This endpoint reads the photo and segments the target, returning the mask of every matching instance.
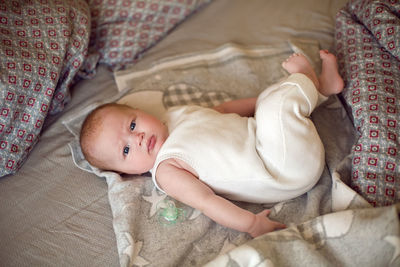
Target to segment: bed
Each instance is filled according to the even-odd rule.
[[[2,266],[354,266],[400,266],[399,200],[400,196],[400,1],[258,0],[175,0],[151,1],[129,0],[28,0],[0,1],[1,92],[0,99],[0,261]],[[89,165],[82,156],[77,139],[82,121],[88,112],[102,103],[118,101],[140,107],[158,116],[169,107],[182,104],[214,105],[226,100],[256,95],[269,85],[287,76],[279,64],[293,52],[304,53],[319,72],[320,68],[319,49],[328,49],[337,55],[340,72],[345,82],[344,93],[331,97],[313,112],[312,117],[326,149],[326,166],[318,183],[307,193],[292,200],[271,205],[236,203],[242,207],[255,212],[267,208],[271,209],[270,217],[286,224],[288,228],[255,238],[216,224],[202,214],[158,192],[148,175],[131,176],[102,171]],[[181,212],[177,220],[165,221],[162,212],[172,204]]]

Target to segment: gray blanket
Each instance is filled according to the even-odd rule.
[[[326,148],[326,167],[317,185],[307,193],[295,199],[269,206],[272,210],[270,217],[288,225],[287,229],[267,234],[253,240],[246,234],[225,228],[215,223],[198,211],[175,201],[157,191],[148,175],[138,176],[123,176],[110,172],[103,172],[90,166],[83,158],[76,140],[70,144],[76,164],[81,168],[106,178],[109,190],[109,197],[121,266],[199,266],[207,263],[211,266],[265,266],[332,265],[395,266],[400,263],[399,251],[400,245],[398,220],[396,207],[373,209],[365,200],[346,185],[335,170],[340,163],[342,168],[348,164],[346,156],[353,141],[353,127],[339,99],[332,97],[313,113],[313,118]],[[135,68],[117,73],[115,77],[120,91],[118,95],[106,101],[118,101],[128,103],[149,111],[158,116],[169,106],[193,103],[208,106],[229,99],[256,95],[269,85],[283,78],[286,74],[279,64],[294,51],[305,53],[319,70],[318,44],[311,41],[295,40],[278,46],[243,47],[233,44],[227,44],[215,50],[164,59],[144,68]],[[166,206],[166,200],[171,201],[183,211],[182,216],[176,223],[168,224],[164,223],[160,214]],[[64,124],[77,136],[82,118],[100,102],[71,115]],[[236,203],[242,207],[256,213],[268,206],[245,203]],[[372,251],[371,242],[375,245]]]

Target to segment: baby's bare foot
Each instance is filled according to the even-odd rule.
[[[312,65],[310,63],[304,55],[297,53],[293,53],[287,60],[282,63],[282,67],[287,70],[290,74],[297,73],[301,73],[307,76],[314,84],[318,91],[319,89],[320,91],[320,86],[319,81],[315,72],[313,69]]]
[[[344,82],[340,75],[338,71],[338,67],[335,55],[331,54],[326,50],[320,50],[320,57],[322,61],[322,66],[321,75],[319,76],[320,90],[321,94],[327,96],[340,93],[343,89],[344,85]]]

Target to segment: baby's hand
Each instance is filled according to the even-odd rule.
[[[266,233],[271,232],[277,230],[286,228],[286,225],[283,224],[275,221],[270,220],[267,216],[269,215],[270,211],[271,210],[265,210],[255,215],[255,219],[252,226],[251,227],[249,232],[248,232],[252,237],[256,237]]]

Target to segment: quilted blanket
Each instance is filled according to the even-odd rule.
[[[272,233],[253,239],[246,234],[222,227],[199,212],[176,201],[157,191],[148,174],[140,176],[123,176],[110,172],[103,172],[89,165],[82,156],[76,140],[70,144],[75,162],[78,167],[106,178],[109,189],[109,197],[121,266],[201,266],[207,264],[211,266],[264,266],[333,265],[394,266],[400,263],[398,211],[395,206],[378,209],[371,208],[370,204],[344,183],[334,171],[338,164],[347,165],[347,161],[342,162],[353,142],[354,129],[340,101],[336,97],[332,97],[313,113],[313,118],[326,148],[326,167],[321,178],[315,187],[307,193],[295,199],[269,206],[272,210],[270,217],[288,225],[287,229]],[[283,78],[286,74],[279,64],[294,51],[305,53],[318,69],[319,65],[317,42],[297,40],[279,46],[244,47],[233,44],[227,44],[215,50],[201,52],[164,59],[145,67],[139,67],[116,73],[116,81],[121,92],[114,98],[106,101],[117,101],[141,108],[158,116],[169,106],[191,103],[207,106],[229,99],[256,95],[269,85]],[[101,103],[97,103],[66,119],[65,124],[77,137],[82,120],[89,111]],[[180,219],[166,224],[161,214],[171,202],[182,211]],[[267,206],[245,203],[236,203],[242,207],[255,212],[261,211]],[[374,242],[374,251],[369,247]]]

